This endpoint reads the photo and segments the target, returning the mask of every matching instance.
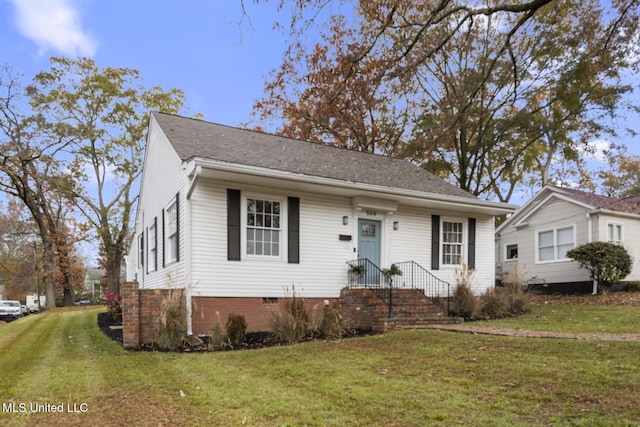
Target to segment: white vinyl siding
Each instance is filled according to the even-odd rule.
[[[575,226],[562,227],[549,230],[538,231],[536,234],[537,250],[537,262],[540,263],[560,261],[568,260],[567,252],[575,247]]]
[[[153,269],[154,260],[150,258],[144,260],[144,268],[140,259],[137,263],[129,263],[138,267],[127,271],[127,279],[133,281],[136,277],[141,288],[161,288],[167,286],[168,277],[171,282],[170,286],[185,286],[185,260],[180,256],[180,262],[167,263],[163,266],[163,255],[168,256],[172,250],[167,248],[167,208],[175,204],[178,192],[181,201],[178,205],[181,231],[177,232],[177,237],[181,240],[176,247],[185,248],[186,233],[185,228],[186,221],[181,221],[185,216],[185,194],[184,187],[186,180],[183,163],[179,158],[167,140],[163,133],[151,117],[150,123],[147,149],[145,155],[145,166],[143,171],[140,198],[136,215],[136,235],[140,237],[144,230],[144,243],[144,248],[132,246],[128,257],[132,260],[144,251],[146,256],[149,256],[149,242],[153,237],[148,229],[157,221],[157,242],[156,246],[157,256],[157,269]],[[165,209],[164,240],[162,232],[162,213]]]
[[[364,217],[362,212],[354,208],[352,198],[319,193],[295,192],[273,188],[266,190],[260,187],[220,182],[210,179],[201,179],[191,196],[192,252],[193,259],[191,281],[198,284],[193,290],[194,295],[204,296],[269,297],[284,297],[294,287],[303,297],[339,297],[340,289],[348,283],[346,262],[357,258],[357,219]],[[241,250],[242,258],[240,262],[227,260],[227,188],[240,189],[243,199],[281,200],[281,262],[274,262],[273,257],[247,256],[245,247]],[[378,211],[375,219],[381,221],[382,232],[381,267],[386,268],[392,263],[413,260],[430,270],[431,209],[401,205],[393,215]],[[480,293],[494,284],[493,218],[477,218],[476,233],[476,272],[473,279],[473,291]],[[300,197],[300,264],[286,263],[287,219],[287,196]],[[432,272],[438,277],[455,285],[455,268]],[[456,219],[463,222],[465,250],[467,219]],[[246,222],[246,207],[241,206],[242,222]],[[453,212],[436,212],[445,218]],[[393,221],[398,221],[399,230],[393,230]],[[348,224],[343,224],[343,216],[348,216]],[[349,236],[350,240],[341,240],[340,236]]]

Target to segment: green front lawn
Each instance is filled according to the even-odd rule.
[[[124,350],[101,334],[96,323],[97,310],[52,311],[0,326],[0,371],[2,375],[0,425],[121,426],[137,425],[298,426],[549,425],[639,425],[640,415],[637,404],[640,389],[639,342],[609,342],[498,337],[431,330],[408,330],[375,336],[334,341],[322,341],[249,351],[196,353],[137,352]],[[535,328],[571,328],[581,318],[586,327],[596,314],[600,323],[612,329],[618,318],[640,325],[639,307],[622,307],[611,316],[573,306],[557,306],[555,310],[567,310],[557,315],[538,305],[530,315],[512,320],[508,327]],[[31,407],[44,409],[62,405],[63,412],[31,412]]]

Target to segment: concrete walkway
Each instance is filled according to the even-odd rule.
[[[588,340],[613,341],[640,341],[640,334],[619,334],[597,333],[573,333],[555,332],[498,328],[482,326],[474,326],[459,324],[454,325],[429,325],[427,328],[467,333],[517,337],[540,338],[571,339]]]

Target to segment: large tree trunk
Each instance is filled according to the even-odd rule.
[[[122,251],[118,250],[114,248],[110,248],[106,253],[106,274],[108,293],[114,293],[121,294],[121,280],[120,275],[122,260]]]
[[[43,266],[44,270],[43,278],[45,289],[45,297],[46,295],[45,308],[48,309],[55,308],[55,253],[52,242],[50,240],[47,232],[41,233],[41,239],[43,243]]]

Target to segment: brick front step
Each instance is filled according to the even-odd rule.
[[[389,307],[369,289],[357,288],[359,289],[342,289],[340,303],[343,316],[349,325],[356,329],[370,329],[376,331],[384,331],[392,329],[427,327],[431,325],[453,324],[460,323],[461,319],[447,317],[445,312],[424,295],[419,289],[393,289],[391,317],[389,317]]]

